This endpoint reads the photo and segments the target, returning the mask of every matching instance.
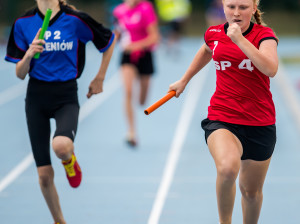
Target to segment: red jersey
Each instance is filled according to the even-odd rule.
[[[270,78],[262,73],[253,65],[251,61],[240,49],[226,34],[229,25],[227,23],[220,25],[210,27],[205,34],[205,42],[213,52],[212,56],[216,69],[217,80],[216,83],[216,90],[211,99],[208,109],[208,119],[221,121],[236,124],[256,126],[263,126],[275,124],[275,108],[270,90]],[[259,48],[260,43],[267,39],[274,39],[278,41],[272,29],[257,24],[251,23],[247,31],[242,35],[257,48]]]

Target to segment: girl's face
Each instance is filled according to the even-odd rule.
[[[240,26],[240,27],[243,33],[244,32],[248,29],[251,19],[257,8],[257,4],[254,4],[253,0],[223,0],[224,10],[225,15],[227,20],[229,24],[236,23]]]

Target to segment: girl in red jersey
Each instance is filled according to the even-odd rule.
[[[242,197],[243,224],[253,224],[258,222],[263,196],[262,189],[276,141],[275,109],[270,90],[270,78],[276,75],[278,67],[277,45],[278,41],[273,31],[264,25],[258,8],[259,0],[222,0],[227,23],[210,27],[205,34],[205,44],[200,48],[191,64],[181,79],[170,85],[169,90],[176,90],[176,97],[179,97],[192,77],[197,73],[213,58],[217,77],[216,90],[211,99],[208,109],[208,116],[202,123],[207,144],[216,166],[217,172],[216,189],[220,224],[227,224],[231,223],[236,191],[235,182],[239,173],[239,185]],[[251,22],[253,17],[256,23]]]

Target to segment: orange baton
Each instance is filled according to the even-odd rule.
[[[153,104],[145,110],[144,111],[145,114],[148,115],[158,108],[159,107],[165,103],[169,100],[176,95],[176,91],[173,90],[173,91],[168,92],[166,95]]]

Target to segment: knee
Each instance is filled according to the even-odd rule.
[[[49,173],[44,173],[39,175],[39,180],[40,186],[44,188],[48,188],[49,186],[53,184],[54,176]]]
[[[67,137],[62,136],[58,136],[54,138],[52,142],[52,146],[57,156],[58,157],[65,160],[69,158],[71,153],[73,149],[73,144],[72,140]]]
[[[254,202],[260,200],[262,197],[263,196],[262,189],[246,189],[248,188],[241,186],[243,185],[239,185],[242,196],[246,201],[250,202]]]
[[[223,164],[217,168],[217,172],[220,177],[225,181],[223,182],[235,182],[236,179],[238,175],[239,171],[239,167],[238,165],[233,163],[230,164],[226,163],[228,164]]]

